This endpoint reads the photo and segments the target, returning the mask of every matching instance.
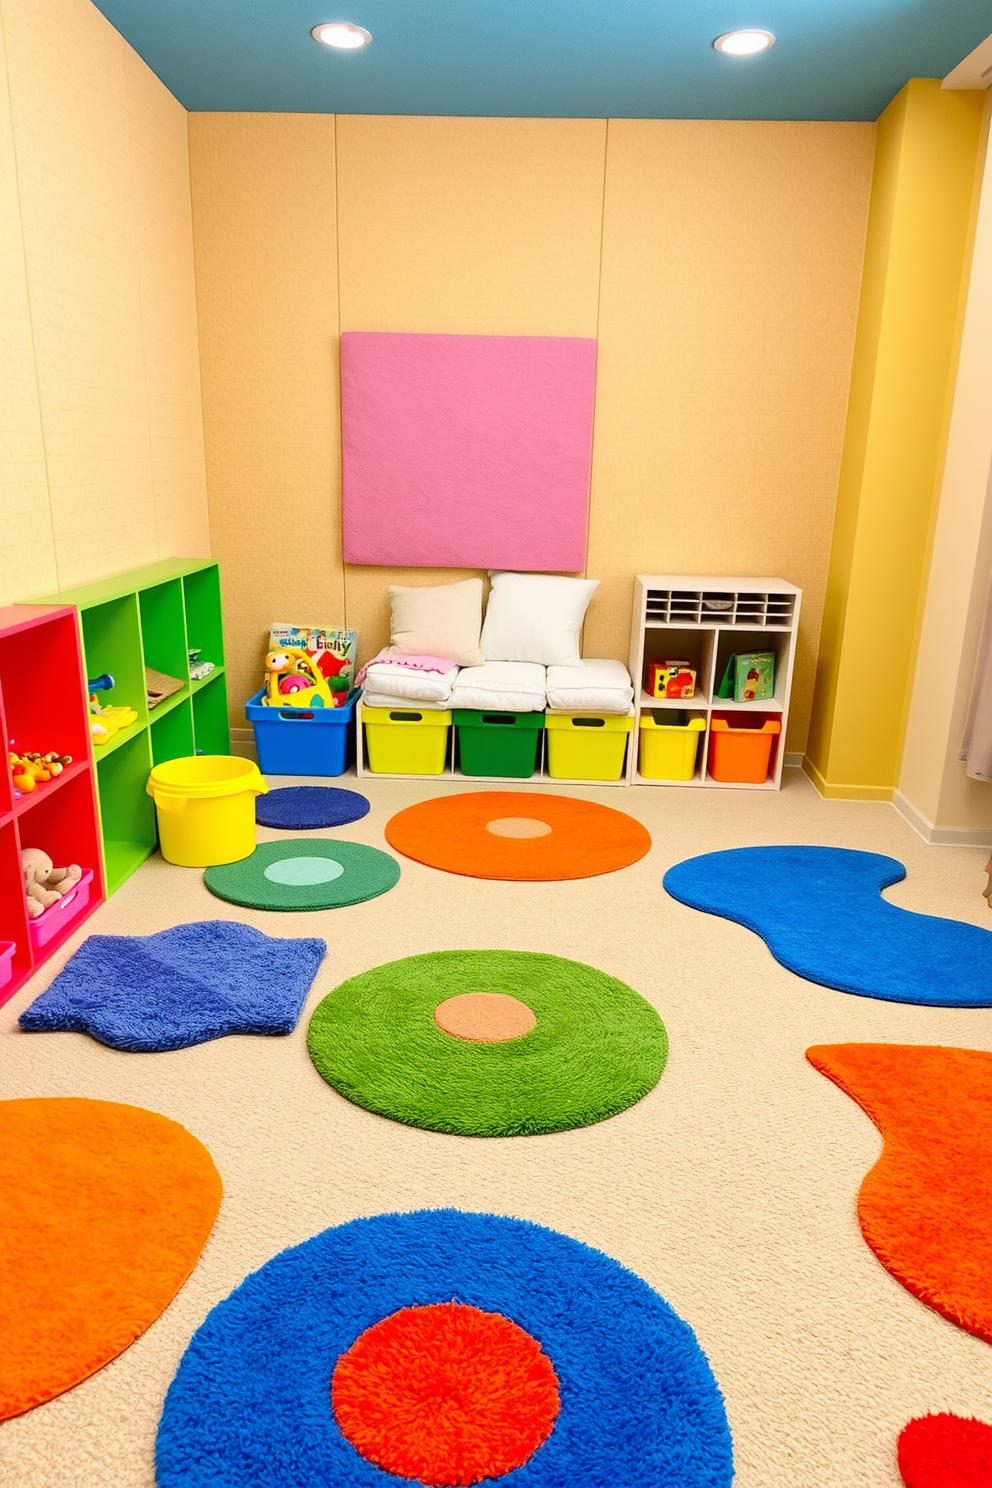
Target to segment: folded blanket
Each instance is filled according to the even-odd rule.
[[[376,662],[370,664],[366,671],[363,700],[366,706],[374,706],[373,697],[386,697],[388,706],[406,702],[447,704],[453,684],[459,673],[459,667],[450,663],[446,671],[418,670]]]
[[[447,673],[454,664],[450,657],[446,658],[437,656],[401,653],[394,645],[383,649],[362,668],[356,680],[356,686],[361,685],[370,667],[375,666],[385,666],[405,668],[418,671]]]

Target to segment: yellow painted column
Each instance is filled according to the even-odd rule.
[[[889,800],[898,777],[955,377],[962,307],[968,278],[984,94],[943,90],[937,80],[914,79],[897,96],[879,119],[861,301],[812,717],[804,767],[826,796]]]

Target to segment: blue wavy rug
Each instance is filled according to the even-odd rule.
[[[370,812],[370,801],[360,793],[342,788],[318,786],[292,786],[274,789],[256,798],[256,823],[267,827],[290,830],[311,830],[347,824],[362,818]]]
[[[156,1446],[157,1488],[204,1488],[208,1484],[261,1488],[383,1488],[411,1482],[373,1464],[340,1431],[331,1405],[331,1382],[336,1362],[364,1331],[401,1309],[454,1301],[509,1318],[536,1339],[554,1367],[560,1390],[560,1409],[550,1435],[522,1465],[485,1482],[520,1488],[724,1488],[733,1477],[731,1440],[719,1389],[691,1328],[643,1280],[603,1254],[559,1233],[522,1221],[446,1209],[360,1219],[326,1231],[272,1259],[214,1308],[193,1337],[166,1396]],[[445,1410],[445,1402],[430,1400],[423,1408]]]
[[[234,1033],[288,1034],[295,1028],[307,994],[327,950],[324,940],[273,938],[243,923],[218,920],[181,925],[146,937],[90,935],[48,987],[20,1016],[19,1026],[28,1032],[67,1031],[86,1033],[112,1048],[140,1052],[175,1050]]]
[[[696,856],[670,868],[662,884],[672,897],[696,909],[736,921],[761,936],[775,959],[799,976],[837,990],[885,1000],[934,1006],[992,1007],[992,932],[970,924],[906,910],[880,898],[881,890],[905,878],[905,866],[894,858],[855,850],[806,846],[772,846],[735,849]]]

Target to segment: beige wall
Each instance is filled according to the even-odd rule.
[[[792,749],[803,745],[822,605],[857,308],[874,135],[872,125],[339,117],[299,116],[191,114],[190,141],[212,543],[225,571],[234,712],[255,681],[267,625],[277,617],[356,626],[366,656],[387,638],[386,582],[442,582],[460,573],[341,567],[336,340],[341,329],[599,336],[600,352],[588,573],[604,580],[587,620],[585,653],[626,657],[632,574],[652,570],[778,573],[806,589]],[[310,550],[304,560],[287,559],[278,539],[288,532]]]
[[[185,111],[88,0],[0,0],[0,510],[4,532],[4,560],[0,565],[0,602],[71,585],[172,555],[207,555],[208,543]]]

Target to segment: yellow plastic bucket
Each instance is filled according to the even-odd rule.
[[[181,866],[204,867],[234,862],[250,856],[255,848],[255,797],[268,789],[257,767],[252,761],[230,756],[199,755],[172,760],[153,767],[146,788],[156,805],[161,854],[167,861]]]

